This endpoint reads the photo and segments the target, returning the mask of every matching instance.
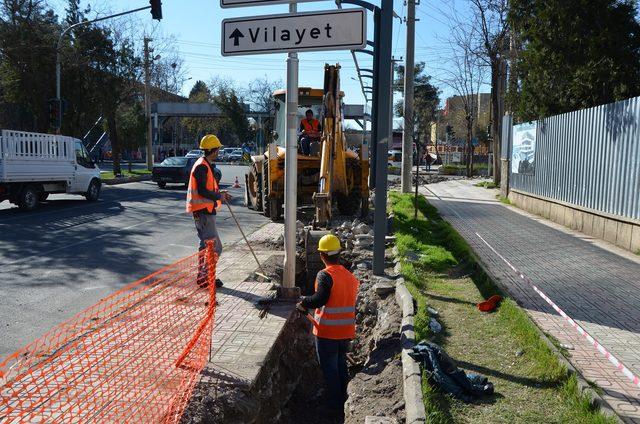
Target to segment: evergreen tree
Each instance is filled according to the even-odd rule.
[[[517,59],[518,84],[517,91],[509,94],[516,116],[522,120],[530,120],[607,103],[640,95],[640,25],[637,19],[637,3],[633,0],[512,0],[509,19],[514,35],[522,46],[522,51],[518,52]]]

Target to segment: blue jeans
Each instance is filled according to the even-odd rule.
[[[349,379],[346,354],[350,340],[336,340],[316,337],[316,345],[318,358],[324,377],[327,390],[327,398],[329,406],[338,410],[342,410],[347,397],[347,387]]]

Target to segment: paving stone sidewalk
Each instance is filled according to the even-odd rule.
[[[421,187],[421,191],[428,199],[467,241],[492,275],[527,311],[541,329],[572,349],[568,350],[571,362],[587,380],[594,382],[603,390],[603,398],[624,422],[640,423],[640,388],[634,385],[557,313],[527,284],[518,278],[514,272],[483,243],[476,233],[480,235],[502,255],[526,275],[563,310],[636,374],[640,376],[640,258],[609,244],[575,232],[497,201],[495,196],[498,191],[475,187],[476,180],[453,180]]]
[[[212,343],[212,358],[203,371],[202,381],[219,385],[249,387],[254,382],[269,351],[280,333],[288,316],[293,308],[292,304],[275,304],[262,319],[259,315],[261,311],[254,306],[258,299],[272,294],[271,283],[246,281],[250,274],[257,269],[257,264],[243,240],[233,245],[226,246],[217,265],[217,277],[224,281],[224,286],[217,291],[218,306],[215,313]],[[275,241],[283,232],[283,224],[270,223],[248,236],[257,257],[262,263],[277,252],[260,244],[268,241]]]

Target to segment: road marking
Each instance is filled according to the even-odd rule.
[[[80,289],[82,290],[80,291],[86,291],[100,289],[104,288],[108,288],[111,286],[105,285],[98,285],[96,286],[92,286]]]
[[[168,246],[174,246],[183,248],[188,249],[193,249],[194,247],[195,246],[190,246],[178,244],[168,244]]]
[[[95,237],[85,240],[63,246],[37,254],[27,256],[15,261],[6,263],[4,264],[5,266],[18,264],[32,258],[36,257],[40,257],[62,250],[72,247],[80,245],[114,234],[133,228],[137,227],[141,225],[146,224],[170,217],[180,215],[184,215],[184,211],[180,211],[180,212],[163,216],[149,220],[143,221],[136,224],[125,227],[99,235]]]
[[[38,218],[42,216],[68,211],[83,209],[90,207],[104,205],[112,203],[117,203],[121,201],[134,199],[141,197],[148,196],[148,194],[139,194],[115,200],[92,202],[85,202],[89,204],[75,206],[54,210],[47,210],[39,212],[25,214],[24,212],[19,212],[19,215],[3,218],[0,224],[1,225],[11,221],[22,219],[32,220],[34,218]],[[2,209],[5,210],[18,209],[16,208],[12,208],[10,209]],[[72,201],[76,199],[63,199]],[[62,201],[62,198],[58,201]]]

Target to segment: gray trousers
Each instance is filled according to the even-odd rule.
[[[199,246],[199,250],[204,250],[206,247],[206,240],[214,240],[215,244],[214,248],[218,255],[219,256],[222,252],[222,245],[216,226],[216,215],[205,213],[194,213],[193,215],[198,237],[200,241]]]

